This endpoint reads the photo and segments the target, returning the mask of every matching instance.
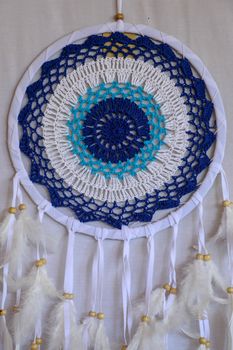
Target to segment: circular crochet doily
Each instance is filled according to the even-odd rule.
[[[115,32],[88,36],[85,40],[77,41],[64,47],[49,59],[44,62],[27,88],[23,106],[18,116],[21,133],[19,148],[30,160],[30,180],[35,184],[43,185],[48,191],[52,206],[70,208],[80,222],[100,221],[117,228],[136,222],[149,222],[156,217],[156,213],[164,209],[171,211],[185,203],[193,192],[197,190],[211,161],[211,149],[215,142],[217,128],[213,102],[207,90],[204,80],[193,67],[190,61],[167,43],[158,41],[146,35]]]

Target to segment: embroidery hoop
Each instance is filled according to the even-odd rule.
[[[97,229],[94,225],[82,223],[78,220],[74,220],[74,231],[92,236],[96,236],[96,230],[100,229],[100,234],[107,239],[113,239],[122,240],[148,236],[148,226],[153,235],[156,233],[171,226],[173,223],[177,223],[194,209],[203,199],[211,187],[216,177],[220,171],[224,153],[226,138],[226,127],[225,114],[222,100],[217,86],[213,78],[201,60],[187,47],[178,40],[155,29],[144,25],[136,25],[124,23],[121,19],[117,22],[86,28],[82,30],[76,31],[60,39],[43,51],[30,66],[23,76],[16,90],[10,109],[8,123],[8,145],[12,161],[15,169],[19,176],[19,180],[28,194],[37,206],[42,205],[46,208],[46,212],[52,219],[65,226],[69,217],[57,209],[51,206],[49,201],[43,197],[36,187],[30,180],[22,159],[19,147],[19,142],[17,118],[25,93],[26,89],[44,62],[65,46],[94,34],[101,34],[105,32],[113,32],[117,31],[145,35],[155,40],[168,44],[180,54],[188,59],[192,65],[205,82],[209,94],[214,105],[214,109],[217,123],[217,136],[213,158],[206,175],[201,185],[187,202],[174,212],[155,222],[139,227],[124,227],[124,230],[98,227]]]

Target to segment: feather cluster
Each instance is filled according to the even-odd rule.
[[[105,326],[104,324],[104,320],[98,320],[98,324],[96,334],[95,341],[94,350],[110,350],[110,346],[108,337],[107,336]]]
[[[77,326],[76,319],[76,314],[75,307],[73,301],[64,299],[58,303],[55,307],[53,311],[49,322],[48,339],[48,350],[59,350],[64,348],[64,343],[65,337],[64,330],[65,324],[64,315],[65,311],[65,307],[69,307],[69,315],[70,333],[69,346],[69,350],[84,350],[82,338],[82,326]]]
[[[5,316],[0,316],[0,334],[1,344],[4,350],[13,350],[13,345],[12,338],[9,332],[7,327],[6,322]]]
[[[225,292],[224,283],[213,261],[205,261],[201,259],[195,259],[194,262],[189,265],[186,270],[185,276],[181,284],[179,298],[178,302],[180,306],[184,305],[187,309],[194,317],[199,319],[202,318],[204,313],[208,306],[211,301],[214,301],[222,304],[226,304],[227,300],[216,296],[214,293],[214,286],[219,288]]]
[[[34,329],[37,319],[41,316],[49,298],[52,299],[57,299],[61,297],[55,288],[52,282],[49,278],[45,266],[38,267],[34,265],[31,271],[28,276],[24,277],[22,280],[18,282],[18,287],[22,288],[22,299],[20,307],[20,311],[15,320],[15,336],[20,337],[21,342],[28,338],[32,333]],[[18,343],[20,339],[15,339],[16,343]],[[17,322],[19,322],[19,327]]]
[[[140,323],[136,332],[127,348],[127,350],[142,350],[147,349],[160,350],[164,350],[165,348],[165,344],[164,340],[165,334],[166,333],[164,325],[162,321],[152,322],[146,323],[148,322],[140,322]]]

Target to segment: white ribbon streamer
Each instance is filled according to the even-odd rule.
[[[149,312],[150,302],[153,286],[154,265],[155,257],[154,237],[148,229],[147,234],[147,242],[148,262],[147,270],[146,289],[145,297],[146,305],[146,315],[149,315]]]
[[[67,224],[68,234],[67,249],[65,266],[64,287],[64,292],[69,293],[73,293],[74,275],[74,252],[75,232],[73,226],[74,219],[70,218],[69,217]],[[64,350],[69,350],[70,348],[70,329],[71,331],[70,322],[70,303],[73,303],[73,300],[65,300],[64,307]]]
[[[127,237],[124,241],[123,250],[123,262],[122,283],[122,290],[123,312],[123,319],[124,339],[124,343],[127,344],[129,343],[131,336],[132,321],[132,317],[131,310],[132,312],[131,297],[131,273],[129,257],[130,253],[130,241]],[[125,234],[127,235],[127,231],[123,229]]]

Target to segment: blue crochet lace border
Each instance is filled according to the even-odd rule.
[[[188,60],[177,55],[169,45],[162,43],[157,43],[148,37],[140,35],[133,39],[124,34],[116,32],[109,35],[95,35],[88,37],[84,43],[65,46],[58,57],[43,64],[39,79],[28,87],[26,92],[27,100],[18,117],[18,121],[22,129],[22,136],[20,142],[20,150],[31,160],[30,178],[32,182],[45,186],[49,193],[52,205],[56,207],[66,207],[71,209],[81,222],[101,221],[118,228],[136,221],[149,222],[157,210],[170,209],[180,206],[182,197],[196,190],[198,186],[197,176],[210,165],[210,159],[207,152],[215,140],[216,126],[213,114],[213,104],[208,98],[204,81],[195,75]],[[143,197],[121,203],[115,203],[102,202],[78,193],[64,182],[57,174],[46,154],[43,142],[42,127],[43,114],[51,96],[61,79],[80,65],[88,61],[106,57],[110,55],[124,57],[128,56],[148,62],[169,75],[179,89],[187,107],[190,118],[191,129],[188,133],[189,144],[186,155],[183,159],[183,163],[178,172],[169,183],[165,183],[161,190],[155,189],[153,193],[147,194]]]

